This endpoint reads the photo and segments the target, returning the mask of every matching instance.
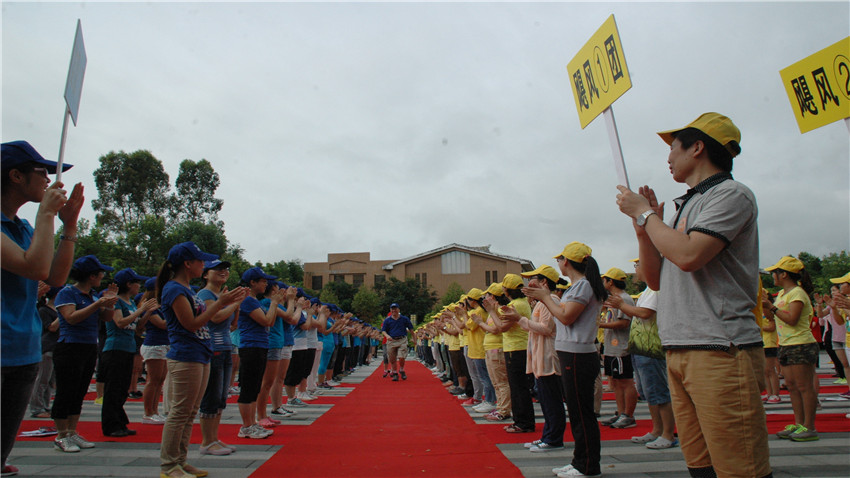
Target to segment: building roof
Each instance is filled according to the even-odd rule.
[[[512,261],[520,263],[523,271],[529,271],[534,270],[533,263],[526,259],[495,253],[490,251],[490,245],[482,246],[468,246],[455,243],[452,243],[447,245],[390,263],[381,267],[385,270],[391,270],[396,266],[404,263],[411,262],[430,256],[435,255],[452,250],[460,250],[479,255],[489,256]]]

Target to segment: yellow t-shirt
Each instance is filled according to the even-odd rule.
[[[502,332],[503,348],[504,352],[509,352],[527,350],[528,344],[528,332],[524,330],[516,323],[509,330]],[[514,307],[520,315],[530,319],[532,310],[526,297],[522,297],[511,301],[508,305]]]
[[[776,348],[778,345],[778,338],[777,333],[775,328],[772,332],[765,331],[762,327],[767,324],[769,319],[762,315],[757,319],[757,323],[760,329],[764,345],[764,348]]]
[[[458,336],[452,335],[448,333],[444,333],[444,342],[448,348],[449,351],[455,351],[460,350],[460,341]],[[447,324],[447,328],[455,328],[451,324]]]
[[[483,320],[487,320],[488,316],[486,311],[482,307],[478,307],[467,312],[469,317],[465,325],[468,332],[468,356],[472,359],[484,359],[485,357],[484,343],[485,331],[481,328],[471,319],[471,315],[476,314]]]
[[[797,286],[785,294],[784,290],[779,292],[774,304],[779,310],[788,311],[792,302],[802,302],[803,306],[800,316],[796,324],[792,326],[778,318],[774,318],[777,325],[777,330],[780,346],[798,345],[812,343],[816,342],[810,328],[810,323],[813,316],[813,311],[809,297],[801,287]]]
[[[503,340],[502,333],[492,333],[486,330],[483,344],[485,352],[490,350],[494,350],[501,349],[503,345]],[[488,316],[486,324],[491,327],[495,327],[494,321]]]

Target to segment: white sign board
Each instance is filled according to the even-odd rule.
[[[80,20],[78,20],[75,37],[69,69],[65,88],[64,97],[69,111],[74,124],[76,126],[82,88],[87,61]]]

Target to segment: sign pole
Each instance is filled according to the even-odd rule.
[[[71,115],[70,111],[66,106],[65,112],[62,131],[59,150],[59,154],[57,163],[56,182],[61,182],[64,153],[66,138],[67,136],[69,119]]]
[[[615,167],[618,179],[620,183],[630,189],[630,188],[620,142],[617,128],[612,106],[610,106],[603,111],[603,115],[607,128],[609,140],[614,158]]]
[[[844,119],[846,127],[847,125],[848,131],[849,133],[850,131],[850,117]]]

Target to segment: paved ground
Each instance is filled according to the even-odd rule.
[[[8,462],[21,468],[20,476],[59,477],[156,477],[159,461],[159,444],[102,442],[94,449],[84,450],[71,456],[54,451],[50,443],[18,441]],[[771,438],[771,459],[775,477],[850,477],[850,433],[821,434],[821,441],[798,443]],[[650,450],[626,441],[604,441],[602,451],[602,469],[605,476],[665,478],[687,476],[679,448],[664,450]],[[200,456],[197,445],[191,445],[189,455],[191,464],[210,471],[211,478],[243,478],[248,476],[281,447],[258,444],[239,446],[236,454],[220,457]],[[571,448],[541,455],[532,455],[519,444],[498,445],[504,455],[517,466],[526,477],[552,477],[551,468],[568,463],[572,452]],[[283,423],[283,434],[287,424],[310,424],[333,405],[314,405],[298,411],[298,415]],[[837,394],[822,395],[824,413],[850,413],[850,401],[836,401]],[[359,383],[372,373],[379,362],[370,367],[363,367],[344,380],[348,383]],[[88,401],[84,407],[82,420],[99,421],[99,408]],[[126,408],[132,423],[139,423],[142,411],[140,402],[129,402]],[[237,407],[227,407],[222,423],[239,423]],[[767,413],[791,413],[790,403],[767,405]],[[639,420],[649,418],[646,405],[639,403],[636,415]],[[603,416],[613,413],[614,403],[606,401],[603,405]],[[470,413],[476,423],[487,423],[481,414]],[[542,415],[537,407],[537,419],[542,423]],[[832,384],[830,379],[821,381],[823,385]],[[821,364],[827,364],[828,360],[823,354]],[[832,373],[823,367],[818,373]],[[331,393],[346,394],[344,389]],[[344,471],[340,470],[337,476],[345,476]]]

